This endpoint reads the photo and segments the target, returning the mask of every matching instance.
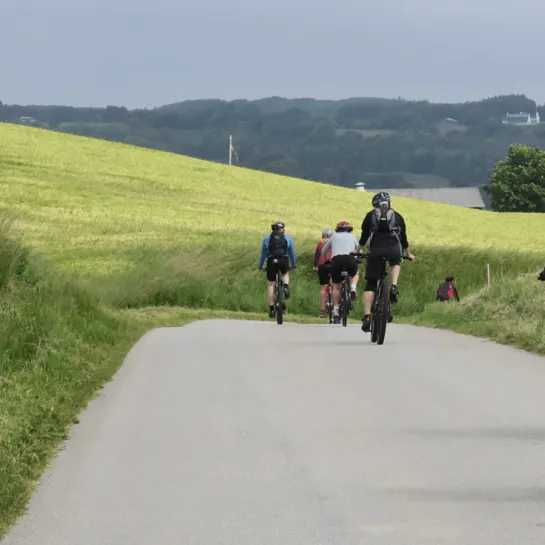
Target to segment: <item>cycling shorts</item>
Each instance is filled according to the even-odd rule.
[[[331,265],[329,264],[322,264],[318,266],[318,274],[319,284],[321,285],[325,285],[329,284],[331,275]]]
[[[358,272],[359,265],[357,259],[352,255],[344,254],[333,257],[331,267],[331,274],[332,282],[336,284],[340,284],[344,278],[341,273],[344,271],[348,272],[348,275],[351,277],[355,276]]]
[[[266,270],[267,278],[270,282],[274,282],[276,279],[277,270],[280,270],[281,274],[283,275],[287,273],[289,269],[289,265],[288,256],[281,256],[277,257],[269,256],[267,259],[267,265]]]

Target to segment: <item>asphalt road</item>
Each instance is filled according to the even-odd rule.
[[[2,543],[6,545],[400,545],[439,544],[466,545],[545,544],[545,359],[456,334],[391,324],[384,346],[373,345],[357,326],[311,326],[233,321],[202,321],[180,328],[157,329],[147,334],[133,349],[118,374],[86,411],[41,484],[26,515]]]

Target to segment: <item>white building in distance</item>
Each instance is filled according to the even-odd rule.
[[[532,117],[530,113],[521,112],[516,114],[512,114],[508,113],[502,119],[502,124],[524,126],[531,125],[535,125],[540,123],[540,118],[539,113],[536,109],[535,117]]]

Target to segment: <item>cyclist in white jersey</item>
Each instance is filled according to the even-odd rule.
[[[358,262],[355,256],[350,254],[358,253],[361,247],[356,237],[352,234],[353,228],[349,222],[342,221],[337,224],[333,235],[322,248],[322,254],[325,258],[329,250],[332,249],[331,276],[333,287],[332,295],[334,308],[333,313],[334,318],[339,318],[339,312],[340,286],[343,280],[341,272],[346,271],[351,278],[351,296],[352,300],[356,299],[357,284],[359,279]]]

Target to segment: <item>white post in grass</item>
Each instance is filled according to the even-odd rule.
[[[232,152],[233,148],[232,141],[232,135],[230,135],[229,138],[229,164],[231,167],[232,163]]]
[[[487,281],[489,287],[491,284],[490,266],[490,264],[487,264]]]

